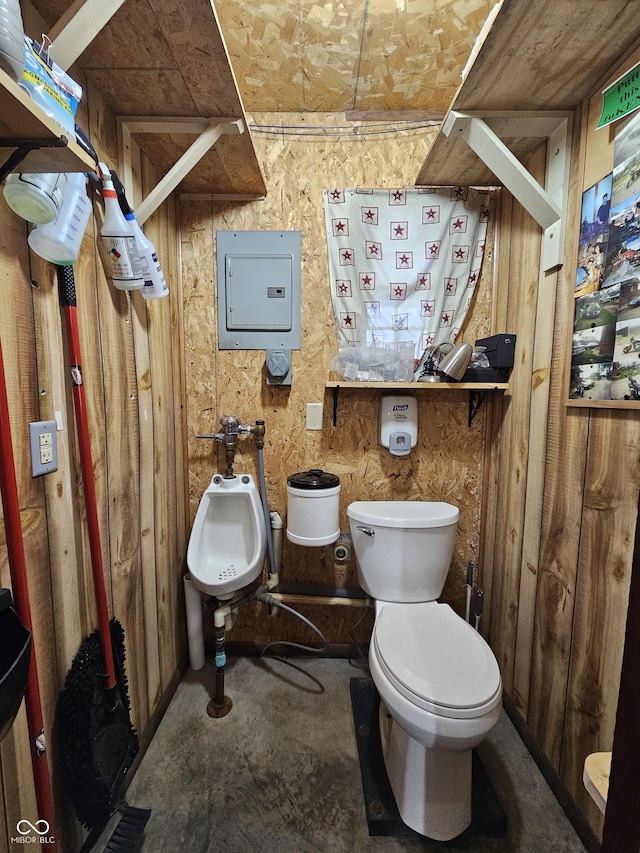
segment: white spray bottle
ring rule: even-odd
[[[137,245],[134,229],[121,212],[116,192],[112,181],[110,172],[105,164],[100,163],[99,168],[103,186],[103,194],[105,210],[105,218],[101,229],[101,233],[109,261],[110,268],[109,273],[115,288],[122,290],[134,290],[142,288],[144,284],[140,255]]]
[[[142,296],[146,299],[152,300],[164,297],[169,294],[169,289],[166,281],[152,241],[148,239],[140,227],[127,200],[124,188],[115,172],[111,170],[111,178],[116,191],[121,211],[127,221],[134,231],[141,260],[144,283],[142,290]]]

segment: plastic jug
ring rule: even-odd
[[[92,208],[91,202],[86,193],[86,176],[82,173],[69,173],[67,177],[67,183],[57,217],[53,222],[42,225],[35,225],[28,237],[28,244],[34,252],[49,262],[60,265],[69,265],[76,261]]]
[[[43,224],[53,222],[58,214],[67,180],[67,175],[63,173],[12,173],[7,177],[3,189],[5,199],[10,208],[20,217],[32,223]]]
[[[19,0],[0,0],[0,67],[16,82],[20,82],[25,66],[25,53],[24,30]]]

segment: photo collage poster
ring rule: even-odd
[[[575,306],[569,399],[600,400],[640,400],[640,113],[636,113],[616,134],[614,145],[614,171],[583,193],[578,256],[575,284]]]

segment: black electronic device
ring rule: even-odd
[[[514,366],[516,334],[498,334],[492,336],[476,340],[475,347],[485,347],[485,354],[489,362],[489,367],[497,369],[510,369]]]

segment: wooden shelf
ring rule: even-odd
[[[344,388],[361,389],[412,390],[473,390],[477,391],[486,390],[508,390],[509,384],[495,382],[489,383],[443,382],[430,383],[422,382],[369,382],[357,381],[353,382],[339,380],[335,381],[327,381],[324,386],[329,389]]]
[[[572,111],[593,92],[610,69],[638,40],[637,5],[627,0],[610,0],[606,7],[606,37],[603,37],[602,3],[591,0],[503,0],[502,5],[475,58],[455,96],[449,112],[523,111],[529,115],[551,111]],[[498,186],[501,182],[460,138],[446,136],[440,131],[416,178],[416,185],[426,186],[449,185]],[[545,141],[539,138],[503,136],[503,141],[521,163]]]
[[[179,182],[177,192],[197,195],[265,196],[266,186],[247,125],[246,117],[212,0],[189,0],[188,5],[178,5],[172,0],[125,0],[96,36],[79,54],[77,61],[90,83],[97,89],[118,118],[153,119],[215,119],[221,116],[224,122],[241,121],[244,127],[241,134],[222,136]],[[179,132],[174,127],[171,131],[134,133],[134,139],[156,168],[159,175],[166,175],[199,137],[199,132]],[[81,23],[68,17],[78,4],[70,7],[68,0],[34,0],[34,5],[49,25],[53,40],[53,57],[63,68],[68,63],[56,53],[56,37],[61,36],[61,45],[73,47],[82,36]]]
[[[95,165],[93,159],[58,125],[49,118],[31,99],[26,91],[15,83],[12,78],[0,69],[0,147],[5,161],[15,148],[15,145],[7,146],[4,141],[8,139],[21,141],[46,140],[54,142],[64,136],[68,138],[68,144],[63,147],[45,147],[29,152],[20,165],[20,170],[26,172],[75,172],[93,170]]]
[[[395,390],[427,391],[434,392],[445,390],[461,390],[469,392],[469,403],[468,426],[470,427],[488,392],[493,391],[503,391],[508,389],[508,383],[454,382],[438,382],[434,383],[416,382],[354,382],[338,380],[330,380],[325,383],[325,389],[333,391],[333,426],[337,425],[337,412],[339,392],[342,389],[367,390],[386,390],[391,392]]]

